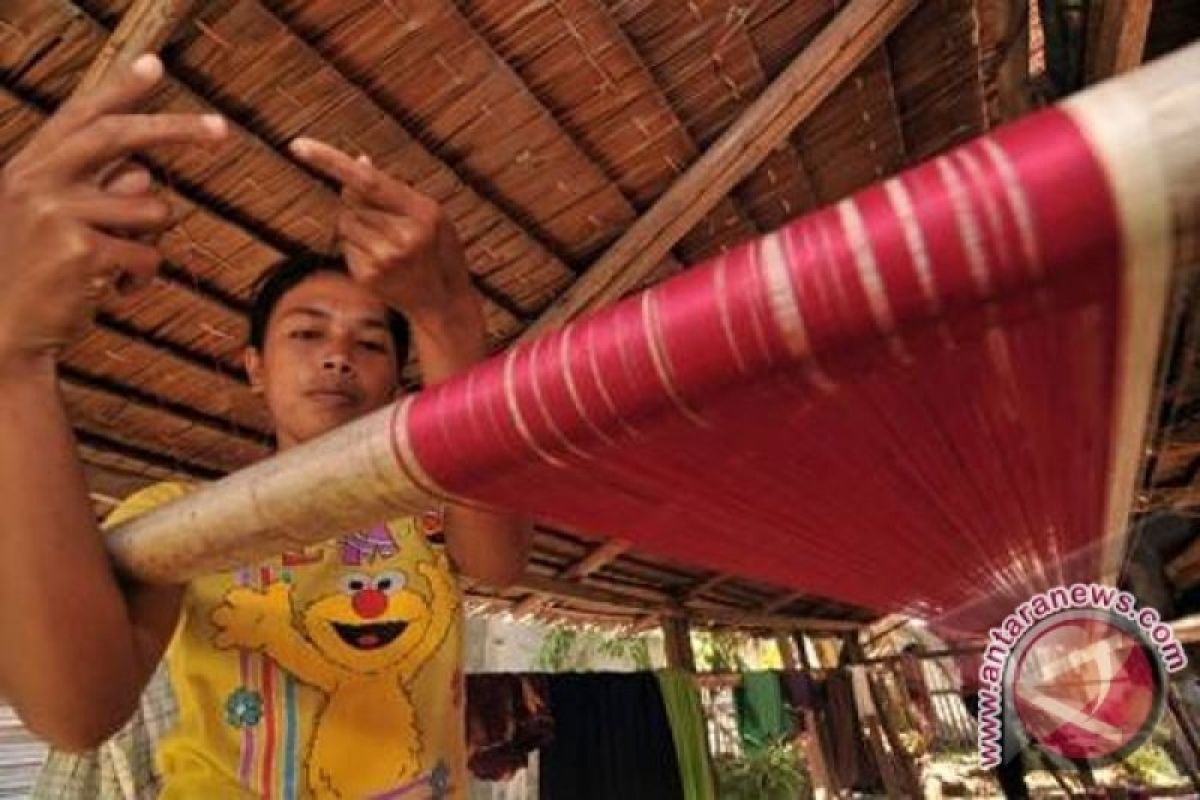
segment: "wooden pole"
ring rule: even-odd
[[[696,674],[696,667],[693,648],[691,642],[691,629],[687,620],[676,618],[664,618],[662,624],[665,640],[665,649],[668,666],[692,674]]]
[[[120,22],[90,66],[75,91],[87,91],[99,83],[112,67],[132,61],[141,55],[159,51],[186,17],[194,4],[194,0],[136,0],[124,14]]]
[[[669,188],[587,272],[526,331],[523,338],[534,336],[548,328],[559,326],[589,309],[607,304],[639,285],[678,241],[725,197],[736,184],[746,177],[876,49],[916,5],[916,0],[851,0],[726,132]]]
[[[1152,0],[1092,0],[1089,9],[1089,29],[1085,56],[1087,81],[1091,83],[1101,81],[1132,69],[1139,65],[1142,61],[1152,8]]]

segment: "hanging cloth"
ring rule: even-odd
[[[691,675],[678,670],[663,670],[656,673],[673,737],[685,800],[716,800],[715,787],[708,753],[704,719],[698,691]]]
[[[593,673],[548,675],[551,712],[555,721],[555,740],[541,751],[539,788],[541,800],[683,800],[684,794],[671,730],[658,681],[652,673]]]
[[[792,728],[784,706],[779,675],[775,672],[751,672],[743,675],[741,684],[736,688],[735,693],[739,732],[744,746],[750,750],[760,749],[791,734]]]
[[[468,765],[475,778],[487,781],[504,781],[527,766],[529,754],[553,740],[554,722],[549,710],[548,685],[544,675],[474,674],[467,677],[467,707]]]

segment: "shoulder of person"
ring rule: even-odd
[[[104,520],[102,527],[108,529],[139,516],[188,494],[196,488],[194,484],[172,481],[162,481],[145,487],[128,496],[113,509]]]

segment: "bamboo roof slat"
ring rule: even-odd
[[[914,162],[926,159],[983,132],[987,125],[983,89],[980,83],[981,58],[975,45],[980,33],[972,4],[967,0],[933,0],[921,4],[897,30],[889,43],[888,50],[896,91],[896,101],[909,159]]]
[[[196,409],[207,414],[227,418],[247,428],[263,431],[269,430],[269,419],[259,399],[250,393],[248,386],[231,377],[210,371],[139,340],[116,332],[107,326],[98,326],[65,351],[63,363]]]
[[[594,164],[448,0],[434,0],[403,5],[362,0],[272,0],[268,5],[332,64],[365,89],[458,172],[519,219],[573,263],[582,265],[634,219],[634,209],[617,186]],[[499,127],[508,135],[495,135]]]
[[[806,167],[805,171],[818,204],[831,203],[901,168],[906,163],[904,142],[898,124],[886,44],[862,60],[861,65],[826,98],[814,112],[797,127],[791,138]],[[776,3],[758,6],[748,15],[746,25],[766,77],[773,80],[813,40],[835,15],[831,7],[805,3]]]
[[[125,496],[153,481],[179,479],[183,477],[182,473],[125,456],[81,442],[78,446],[85,470],[85,476],[97,471],[118,476],[123,481],[114,488],[114,492],[120,492],[120,496]],[[89,487],[110,485],[108,481],[93,477],[89,482]]]
[[[818,107],[884,40],[913,7],[913,2],[883,2],[879,0],[851,0],[717,141],[560,299],[526,330],[525,337],[562,324],[597,306],[605,305],[640,283],[689,227],[758,166],[766,156]]]
[[[206,414],[193,408],[75,368],[67,364],[59,364],[59,379],[66,383],[81,386],[132,403],[181,418],[187,422],[207,428],[214,432],[239,439],[245,444],[252,444],[264,451],[271,446],[270,436],[262,431],[244,427],[226,418]]]
[[[741,17],[730,18],[727,7],[711,0],[690,4],[686,8],[641,0],[626,2],[606,0],[606,4],[700,147],[709,146],[768,85]],[[817,204],[802,165],[789,143],[784,142],[733,193],[739,208],[747,212],[756,228],[767,230]],[[707,231],[719,245],[726,245],[738,231],[735,227],[724,233],[717,228]],[[693,260],[701,251],[684,253]]]
[[[265,456],[267,448],[142,404],[127,401],[109,394],[64,381],[61,389],[67,411],[81,428],[117,441],[149,446],[169,456],[201,465],[214,471],[227,472]]]
[[[973,5],[979,33],[979,70],[989,127],[1014,119],[1032,108],[1032,98],[1030,74],[1030,4],[1013,0],[975,0]]]
[[[212,149],[178,148],[157,153],[154,163],[190,182],[202,184],[244,215],[260,220],[272,220],[271,227],[287,238],[317,252],[328,251],[334,244],[332,227],[336,214],[336,196],[318,181],[242,126],[237,125],[235,116],[230,137]],[[36,51],[40,56],[29,67],[18,70],[22,80],[36,86],[56,102],[64,99],[102,47],[107,33],[99,23],[67,2],[40,0],[29,5],[38,6],[46,18],[54,19],[72,35],[53,37],[54,29],[39,29],[53,38]],[[147,105],[147,110],[198,113],[222,111],[169,76]],[[485,313],[491,335],[499,341],[511,337],[520,322],[492,303],[485,303]],[[0,70],[13,69],[9,63],[19,55],[0,48]],[[25,47],[31,50],[37,42],[26,36]],[[18,26],[20,21],[4,20]]]
[[[142,445],[115,440],[97,433],[76,427],[74,431],[78,443],[85,449],[107,453],[125,459],[129,462],[145,464],[155,467],[167,479],[213,480],[221,476],[222,472],[196,463],[154,451]]]
[[[220,99],[222,106],[241,109],[240,115],[258,133],[278,148],[300,133],[321,138],[356,152],[367,152],[380,167],[401,176],[442,203],[465,244],[472,270],[496,292],[488,296],[523,318],[545,305],[573,276],[573,272],[495,206],[477,194],[445,164],[415,140],[401,124],[291,32],[262,5],[248,0],[231,4],[210,4],[174,39],[171,65],[208,96]],[[268,49],[256,45],[265,37],[276,43]],[[262,82],[262,71],[270,69],[271,81]],[[256,46],[241,46],[249,40]]]
[[[516,14],[507,0],[474,0],[459,4],[470,21],[511,66],[595,163],[613,180],[638,210],[646,209],[699,154],[697,146],[620,27],[595,0],[556,0],[550,3],[529,3]],[[732,199],[726,199],[681,239],[675,251],[683,261],[692,263],[756,232]]]

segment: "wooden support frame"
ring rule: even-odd
[[[860,623],[845,620],[769,615],[754,611],[741,611],[711,604],[694,603],[684,604],[664,601],[658,603],[645,597],[651,593],[639,591],[641,598],[612,588],[567,581],[555,577],[527,574],[518,583],[519,587],[531,592],[617,606],[639,612],[673,618],[686,618],[694,625],[713,625],[787,632],[799,630],[834,632],[852,632],[862,628]]]
[[[708,578],[698,583],[686,590],[680,598],[681,602],[685,603],[695,599],[706,592],[730,580],[731,576],[721,573],[716,573]]]
[[[776,613],[780,611],[793,603],[803,599],[806,595],[802,592],[790,592],[769,602],[762,607],[763,613],[772,614]]]
[[[681,238],[804,121],[886,38],[915,6],[917,0],[851,0],[744,113],[627,231],[591,268],[522,335],[523,340],[565,323],[588,310],[611,302],[640,284]]]
[[[1089,8],[1088,34],[1085,57],[1085,76],[1088,83],[1094,83],[1107,79],[1137,67],[1142,61],[1153,4],[1152,0],[1091,0]]]
[[[632,548],[632,543],[623,539],[612,539],[598,546],[589,554],[560,572],[559,578],[566,581],[581,582]],[[553,601],[552,596],[542,593],[533,593],[523,599],[513,607],[511,614],[515,617],[519,618],[535,614]]]

